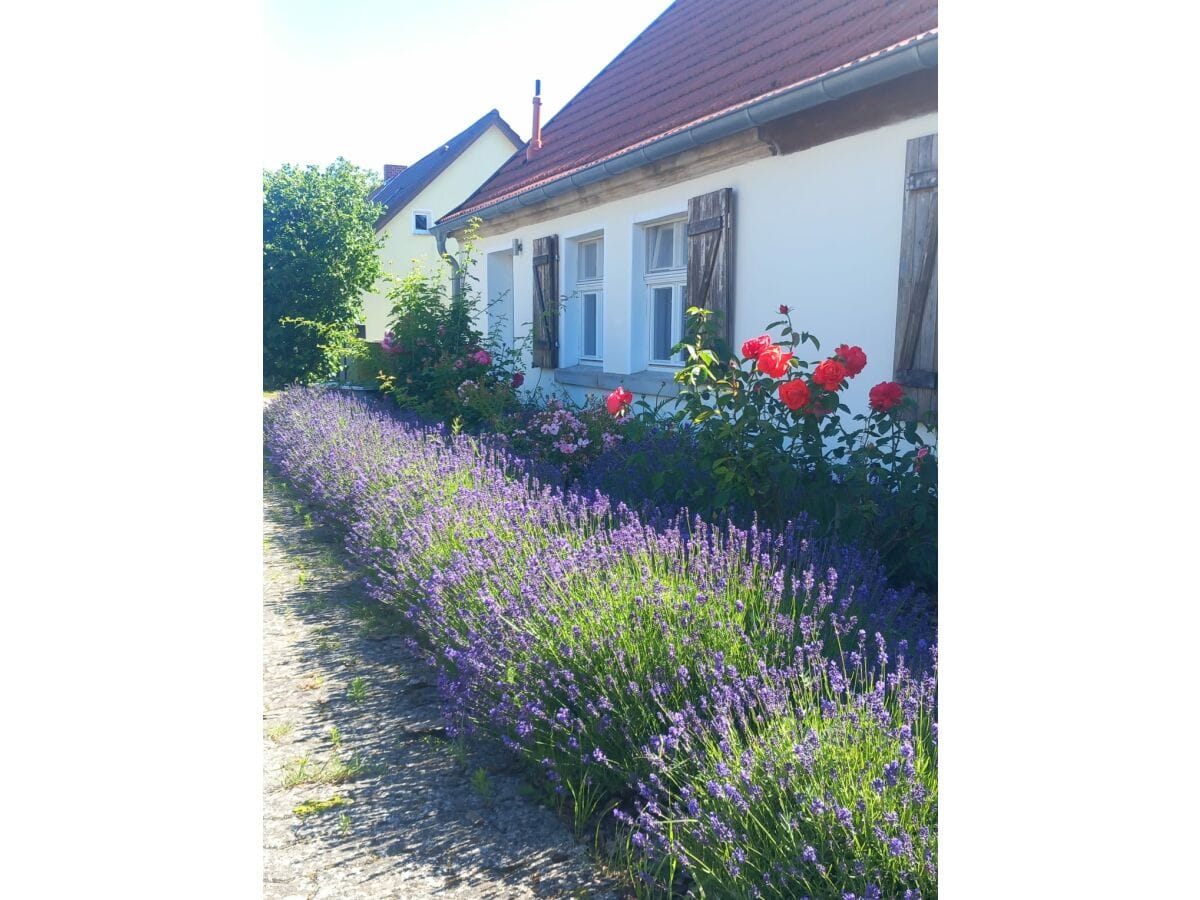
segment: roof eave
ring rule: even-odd
[[[486,221],[519,209],[536,205],[566,192],[761,125],[817,105],[869,89],[920,70],[936,68],[938,32],[934,29],[836,69],[644,143],[583,167],[567,172],[514,194],[436,223],[434,232],[450,235],[476,217]]]
[[[455,162],[486,134],[491,126],[495,126],[505,138],[514,145],[515,150],[524,145],[519,136],[500,115],[497,109],[493,109],[456,136],[450,139],[452,143],[475,129],[475,134],[452,154],[448,155],[414,191],[403,193],[397,198],[398,202],[390,204],[384,203],[385,210],[373,226],[378,235],[405,208],[409,206]],[[375,192],[382,191],[384,184]]]

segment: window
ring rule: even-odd
[[[415,210],[413,213],[413,234],[430,234],[430,228],[433,216],[430,210]]]
[[[672,353],[672,348],[684,338],[687,302],[687,252],[686,221],[682,219],[648,226],[644,230],[646,239],[644,280],[648,291],[650,363],[676,365],[683,363],[682,353]]]
[[[577,281],[582,282],[598,280],[602,278],[603,272],[603,238],[580,242],[578,246],[578,268]]]
[[[579,298],[580,321],[579,326],[579,347],[581,360],[600,361],[603,353],[603,238],[576,241],[576,269],[575,290]]]
[[[646,256],[647,264],[646,269],[648,273],[686,269],[686,247],[685,220],[650,226],[646,228],[647,251]]]

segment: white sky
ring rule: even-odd
[[[524,140],[529,137],[534,79],[542,79],[543,125],[671,3],[667,0],[609,0],[601,6],[576,0],[296,0],[265,0],[264,169],[285,163],[325,165],[340,155],[361,166],[381,171],[384,163],[411,164],[495,107]]]

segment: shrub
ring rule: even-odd
[[[520,408],[516,392],[525,378],[520,365],[522,347],[502,347],[498,332],[484,337],[473,325],[480,310],[480,297],[468,274],[458,281],[445,272],[428,272],[416,267],[388,296],[395,301],[381,348],[388,358],[381,373],[380,388],[401,406],[446,422],[457,420],[469,430],[500,429]],[[452,268],[465,273],[471,269],[473,229],[466,234]]]
[[[912,593],[891,590],[869,555],[813,539],[804,520],[775,532],[678,517],[654,523],[605,496],[550,489],[531,477],[526,463],[466,435],[404,424],[349,396],[292,389],[278,398],[266,412],[267,443],[273,463],[347,532],[347,545],[371,576],[374,595],[399,607],[416,628],[416,644],[436,671],[453,727],[501,736],[580,823],[612,807],[631,828],[644,876],[666,893],[689,879],[722,896],[751,896],[765,885],[778,896],[841,897],[843,889],[929,892],[936,876],[936,811],[935,674],[923,670],[933,652],[921,636],[915,658],[889,667],[883,635],[922,629],[906,616]],[[870,659],[864,629],[880,632]]]
[[[838,393],[867,368],[867,357],[859,347],[842,344],[826,359],[801,359],[806,344],[819,351],[817,337],[794,329],[787,306],[782,306],[783,319],[769,324],[764,334],[742,344],[740,358],[723,359],[705,345],[711,328],[710,311],[692,308],[694,343],[684,344],[686,364],[675,378],[682,385],[678,403],[668,410],[641,402],[639,418],[648,429],[662,424],[688,434],[699,468],[704,471],[713,490],[705,511],[745,518],[756,514],[775,524],[803,509],[830,535],[845,542],[866,544],[879,550],[892,576],[936,589],[936,456],[917,423],[908,416],[910,405],[899,385],[886,381],[870,389],[870,412],[854,415],[846,426],[850,412]],[[778,341],[769,333],[779,328]]]
[[[633,837],[652,856],[676,864],[707,895],[726,897],[915,897],[936,895],[937,780],[936,773],[935,675],[915,676],[905,667],[904,646],[890,671],[884,642],[878,634],[873,655],[860,629],[856,649],[827,656],[809,649],[802,664],[775,670],[763,667],[748,676],[720,661],[700,668],[709,687],[703,707],[686,707],[670,733],[651,744],[655,773],[639,786],[640,804]],[[810,625],[804,637],[810,647],[816,645]]]
[[[377,387],[379,374],[390,365],[390,356],[378,342],[360,341],[361,352],[353,355],[347,360],[346,369],[346,380],[349,384],[364,387]]]
[[[361,297],[381,274],[377,250],[381,242],[375,235],[374,224],[383,207],[365,200],[376,183],[376,176],[340,158],[325,169],[288,166],[263,174],[263,371],[265,388],[276,388],[293,381],[310,382],[332,379],[346,356],[360,352],[355,325],[361,313]]]
[[[573,407],[557,397],[541,402],[536,398],[527,404],[520,419],[511,422],[506,430],[512,452],[551,468],[561,475],[560,483],[567,485],[579,482],[594,464],[625,439],[624,428],[594,399],[581,407]]]

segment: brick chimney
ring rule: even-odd
[[[407,169],[408,165],[385,164],[383,168],[385,181],[389,180]]]
[[[533,117],[531,137],[526,150],[526,159],[530,161],[543,145],[540,122],[540,108],[541,104],[540,93],[540,78],[535,83],[535,94],[533,98]]]

